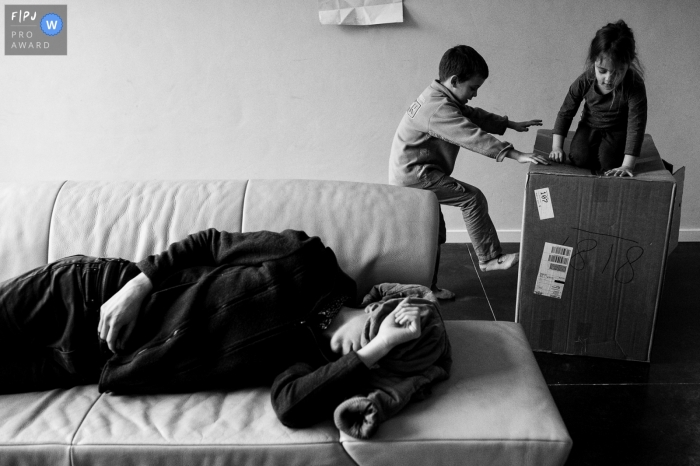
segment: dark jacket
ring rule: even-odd
[[[99,384],[100,391],[137,393],[225,389],[270,382],[283,371],[296,363],[305,363],[316,369],[328,363],[320,349],[312,325],[315,315],[340,296],[356,298],[356,284],[340,268],[333,252],[316,237],[309,238],[305,233],[289,230],[282,232],[228,233],[210,229],[189,236],[184,240],[173,244],[163,253],[150,256],[136,265],[153,281],[154,291],[144,306],[125,350],[113,356],[104,367]],[[366,368],[357,365],[357,356],[352,354],[337,363],[362,371]]]

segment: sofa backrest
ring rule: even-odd
[[[334,250],[343,269],[358,282],[358,294],[363,295],[374,284],[384,282],[416,283],[430,285],[437,248],[438,205],[433,193],[421,190],[376,184],[333,181],[305,180],[195,180],[191,181],[88,181],[0,182],[0,281],[62,257],[75,254],[115,257],[137,260],[165,249],[169,244],[197,231],[211,227],[227,231],[241,232],[262,230],[281,231],[288,228],[306,231],[310,236],[318,236]]]

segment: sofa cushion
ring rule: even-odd
[[[411,404],[399,415],[382,424],[377,434],[369,441],[360,441],[341,433],[341,441],[350,456],[360,465],[399,464],[403,466],[437,464],[483,465],[489,464],[546,466],[564,464],[571,447],[571,440],[537,364],[521,325],[510,322],[472,321],[447,321],[446,325],[451,342],[454,361],[450,380],[435,385],[432,396],[421,402]]]
[[[563,464],[571,447],[571,440],[554,403],[519,324],[508,322],[468,321],[446,321],[452,344],[454,361],[451,379],[435,385],[432,397],[410,405],[396,416],[381,425],[377,434],[367,442],[341,435],[329,420],[308,429],[289,429],[278,423],[270,404],[268,388],[255,388],[228,393],[220,392],[130,397],[98,394],[95,386],[0,397],[0,456],[26,464],[75,465],[130,464],[197,465],[222,464],[376,465],[399,464],[403,466],[437,464],[481,465],[496,464],[545,466]]]
[[[24,182],[0,182],[0,282],[25,272],[30,269],[46,264],[49,244],[48,239],[48,234],[51,217],[57,195],[63,183],[62,181],[26,181]]]
[[[437,223],[439,207],[435,196],[428,191],[377,184],[312,180],[213,180],[165,181],[66,181],[53,204],[54,194],[49,207],[53,208],[51,227],[46,226],[39,239],[48,238],[48,261],[75,254],[115,257],[138,260],[163,250],[170,244],[189,234],[211,227],[231,232],[293,229],[306,231],[310,236],[318,236],[333,249],[342,268],[357,281],[360,298],[374,285],[385,281],[430,285],[437,247]]]
[[[437,233],[439,206],[434,195],[430,191],[385,185],[349,182],[308,180],[249,180],[243,216],[243,231],[271,230],[278,231],[288,228],[305,231],[311,236],[319,236],[325,244],[333,249],[343,270],[356,280],[360,299],[374,285],[385,282],[430,285],[438,241]]]
[[[310,429],[290,430],[279,423],[272,409],[268,387],[229,392],[201,392],[192,394],[143,396],[134,397],[105,395],[98,400],[76,434],[74,442],[73,465],[114,465],[117,458],[120,464],[141,465],[163,464],[202,465],[216,464],[229,465],[294,465],[323,464],[332,465],[355,464],[347,458],[338,440],[339,433],[330,420]]]
[[[66,181],[57,198],[50,231],[43,232],[49,237],[49,261],[76,254],[122,258],[132,260],[139,260],[151,254],[163,251],[170,244],[183,238],[188,234],[209,228],[235,232],[241,231],[242,210],[247,180],[229,180],[225,181]]]
[[[0,463],[12,465],[71,465],[71,451],[75,436],[84,420],[100,396],[94,385],[64,390],[57,390],[0,396]]]

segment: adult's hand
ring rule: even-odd
[[[405,298],[382,322],[376,337],[385,343],[389,350],[400,344],[407,342],[420,337],[421,333],[421,318],[430,312],[430,305],[423,303],[412,303],[410,298]]]
[[[105,340],[110,350],[115,353],[123,348],[135,326],[143,301],[153,288],[150,280],[145,274],[141,273],[130,281],[101,306],[98,328],[99,338]]]
[[[368,344],[356,351],[359,358],[369,367],[371,367],[387,354],[394,347],[399,344],[418,338],[421,334],[421,318],[430,312],[430,306],[422,303],[411,303],[409,298],[405,298],[389,315],[385,317],[380,326],[378,333]]]

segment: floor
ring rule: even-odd
[[[574,443],[567,465],[700,465],[700,305],[700,243],[681,243],[669,257],[662,299],[658,310],[650,363],[622,361],[582,356],[571,356],[537,352],[535,356]],[[457,298],[453,301],[442,301],[443,317],[452,320],[497,320],[514,321],[518,270],[482,273],[475,267],[476,257],[470,244],[443,244],[438,286],[456,292]],[[505,252],[518,252],[519,243],[503,244]]]

